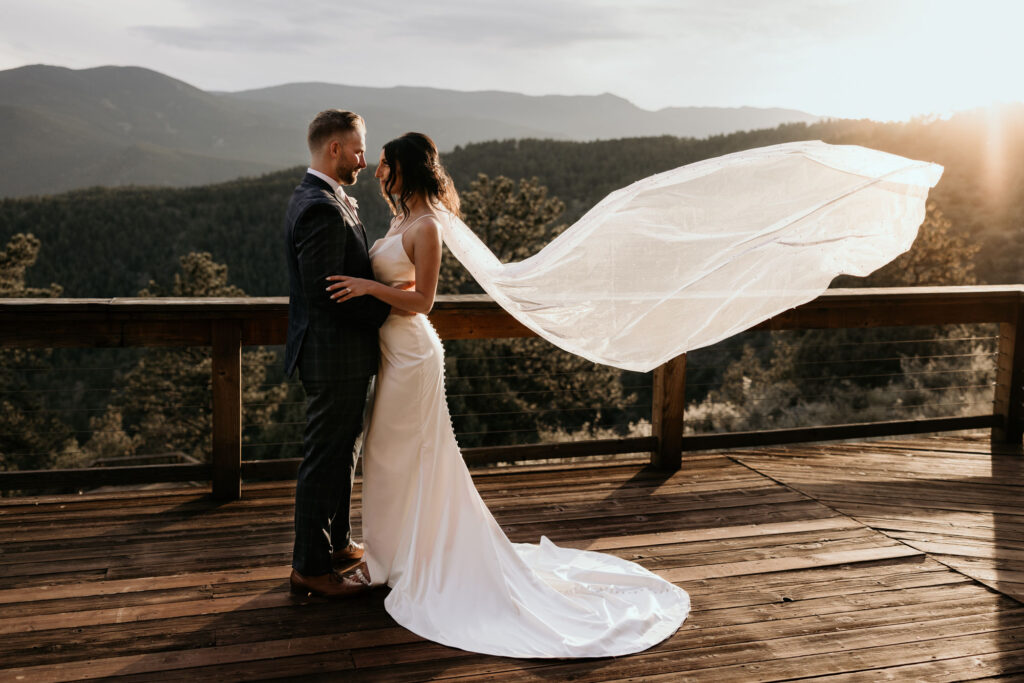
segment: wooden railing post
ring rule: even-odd
[[[241,323],[231,320],[217,320],[212,323],[212,399],[213,403],[212,430],[213,469],[212,478],[212,496],[219,500],[238,500],[241,496],[241,436],[242,414],[241,333]]]
[[[684,422],[686,355],[681,354],[655,369],[653,375],[652,435],[657,438],[657,447],[652,453],[651,465],[659,469],[673,471],[681,469]]]
[[[992,430],[992,442],[999,443],[1021,445],[1024,434],[1024,330],[1020,329],[1024,321],[1024,301],[1018,302],[1013,320],[1000,323],[996,381],[993,411],[998,423]]]

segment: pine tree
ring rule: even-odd
[[[561,350],[538,338],[492,339],[448,342],[448,400],[462,446],[520,443],[538,440],[540,430],[588,434],[602,428],[626,429],[626,407],[638,400],[623,388],[621,371],[591,362]],[[464,220],[502,262],[526,259],[565,228],[556,222],[564,210],[562,201],[548,196],[548,190],[535,178],[515,182],[505,177],[491,178],[481,173],[461,197]],[[439,290],[443,293],[468,293],[481,291],[471,277],[446,249],[442,264]]]
[[[566,226],[554,224],[564,211],[564,204],[556,198],[547,197],[548,191],[536,178],[519,180],[518,184],[503,175],[492,179],[482,172],[470,185],[470,189],[460,195],[463,221],[477,234],[497,258],[504,262],[521,260],[527,258],[562,231]],[[480,293],[480,289],[458,261],[445,248],[439,278],[439,294]]]
[[[953,227],[953,223],[934,202],[928,202],[926,217],[919,230],[918,236],[910,250],[865,279],[864,286],[921,286],[968,285],[976,283],[974,257],[981,248],[980,244],[968,240],[964,232]]]
[[[152,349],[127,373],[122,394],[116,401],[116,406],[123,414],[127,441],[120,442],[135,444],[137,452],[149,455],[161,455],[194,461],[209,461],[211,454],[212,405],[211,400],[211,353],[206,347]],[[244,297],[242,289],[229,284],[226,265],[215,262],[209,253],[190,253],[180,259],[180,271],[174,275],[172,286],[166,290],[154,282],[138,293],[142,297]],[[252,440],[276,411],[288,392],[285,385],[266,386],[267,366],[278,361],[274,352],[260,348],[243,352],[243,403],[245,407],[243,440]]]
[[[9,470],[41,469],[79,465],[82,458],[70,428],[48,410],[42,398],[43,394],[32,380],[35,376],[50,369],[49,359],[51,354],[50,350],[8,348],[0,350],[0,469]],[[20,233],[13,235],[0,255],[0,298],[48,298],[61,296],[62,288],[55,283],[43,289],[26,285],[26,273],[36,263],[42,243],[31,234]]]

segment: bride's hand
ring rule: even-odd
[[[326,287],[327,291],[331,293],[330,298],[339,303],[346,301],[359,296],[370,295],[374,287],[380,285],[376,281],[360,278],[338,275],[327,276],[326,280],[336,283]]]

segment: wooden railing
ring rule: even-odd
[[[299,459],[242,461],[242,347],[285,343],[288,305],[285,298],[198,299],[125,299],[0,299],[0,347],[168,347],[207,346],[212,348],[212,463],[0,472],[0,491],[180,481],[211,481],[214,497],[226,500],[240,498],[243,478],[289,478],[295,475]],[[832,290],[813,301],[764,322],[753,329],[774,330],[1000,323],[996,385],[992,412],[973,416],[836,425],[766,431],[683,436],[683,420],[686,373],[686,355],[671,360],[653,372],[652,436],[644,437],[464,449],[464,456],[471,463],[625,453],[650,452],[652,466],[672,470],[680,468],[684,451],[818,440],[855,438],[991,427],[994,440],[1020,445],[1024,428],[1024,332],[1020,332],[1024,294],[1023,286],[959,287]],[[493,338],[534,336],[486,296],[439,297],[429,318],[443,339]]]

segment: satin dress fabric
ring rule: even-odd
[[[363,469],[363,538],[371,583],[391,587],[383,605],[396,622],[419,636],[452,647],[486,654],[527,658],[565,658],[618,656],[645,650],[676,632],[690,610],[688,593],[637,564],[607,554],[559,547],[543,536],[537,544],[511,543],[478,494],[457,444],[446,403],[442,341],[424,315],[392,314],[380,328],[381,360],[375,395],[365,437]],[[394,287],[415,280],[414,267],[403,247],[401,233],[377,241],[370,250],[375,278]]]

